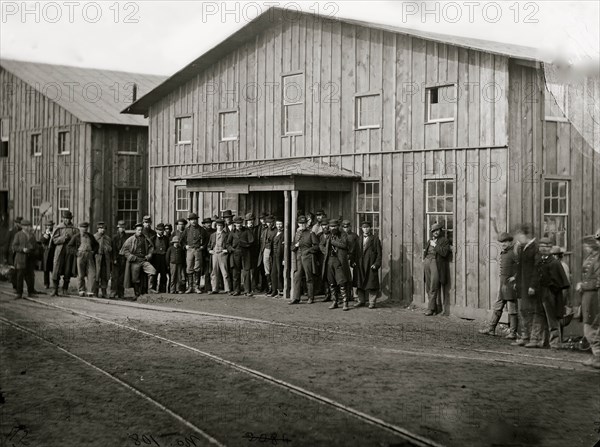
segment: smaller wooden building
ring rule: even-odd
[[[42,227],[47,220],[60,221],[61,210],[68,209],[74,213],[74,221],[89,221],[93,227],[98,221],[105,221],[111,232],[119,219],[123,219],[130,226],[141,218],[147,208],[148,146],[147,120],[142,117],[121,114],[120,110],[140,95],[151,90],[165,79],[161,76],[65,66],[1,59],[0,64],[0,117],[1,139],[0,162],[0,214],[9,216],[11,222],[17,215],[31,219],[36,227]]]

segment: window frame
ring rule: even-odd
[[[456,214],[456,190],[457,182],[455,177],[437,177],[428,177],[424,178],[424,203],[423,207],[424,217],[423,221],[425,226],[424,233],[426,237],[425,242],[429,239],[429,230],[434,221],[430,221],[430,217],[437,216],[450,216],[452,220],[451,236],[449,238],[447,225],[444,226],[444,236],[454,245],[455,234]],[[429,188],[428,186],[429,182],[448,182],[452,184],[452,209],[450,212],[431,211],[429,209]],[[447,191],[447,187],[444,185],[444,199],[448,198]],[[436,193],[432,198],[437,199],[441,197],[437,195],[437,184],[436,187]],[[448,220],[446,217],[443,222],[446,224]]]
[[[557,122],[570,122],[566,116],[568,113],[568,108],[569,84],[561,84],[564,89],[563,94],[564,108],[564,112],[565,116],[559,116],[545,115],[550,111],[546,108],[548,95],[550,95],[554,101],[554,96],[549,89],[547,84],[545,84],[544,97],[542,103],[544,109],[543,111],[544,121]],[[560,109],[557,101],[556,103],[557,107]]]
[[[456,83],[448,83],[446,84],[433,85],[425,87],[425,116],[424,123],[427,124],[439,123],[454,122],[456,119],[456,107],[458,100],[458,92]],[[431,96],[431,90],[436,89],[444,88],[445,87],[454,87],[455,96],[455,100],[453,109],[453,118],[441,118],[431,119],[431,104],[430,100]]]
[[[303,71],[293,72],[285,73],[281,75],[281,98],[282,102],[281,119],[281,136],[284,137],[304,135],[306,128],[306,77]],[[301,75],[302,80],[300,84],[303,88],[302,92],[301,101],[291,102],[286,101],[285,91],[286,89],[285,78],[289,78]],[[288,107],[300,105],[303,107],[302,131],[287,131],[287,125]]]
[[[561,247],[565,250],[565,253],[569,253],[570,237],[569,237],[571,213],[571,177],[551,176],[544,176],[542,180],[541,203],[541,227],[545,236],[546,232],[544,230],[546,216],[561,217],[565,217],[565,246]],[[553,199],[559,200],[559,210],[561,197],[559,196],[555,197],[551,195],[546,197],[546,183],[563,182],[566,184],[566,197],[564,198],[566,202],[566,209],[565,213],[552,213],[554,212],[546,213],[545,210],[545,203],[546,199],[552,200]],[[554,242],[556,243],[556,238]]]
[[[42,192],[41,185],[35,185],[30,187],[30,205],[31,213],[30,211],[32,227],[35,230],[39,230],[41,227],[41,216],[40,209],[42,202]],[[34,204],[34,191],[37,191],[38,193],[39,204],[36,206]],[[36,223],[36,213],[37,215],[37,226]],[[37,209],[37,213],[33,212]]]
[[[67,130],[59,130],[57,136],[57,152],[59,156],[68,155],[70,155],[70,132]],[[61,135],[65,135],[64,140],[64,145],[65,151],[61,151]]]
[[[139,188],[116,188],[116,220],[124,220],[126,223],[126,227],[125,229],[126,233],[134,233],[133,225],[140,222],[141,208],[141,196]],[[136,209],[125,209],[119,208],[119,194],[122,192],[135,192],[137,195],[136,199],[137,207]],[[125,219],[119,216],[119,212],[135,212],[136,214],[133,224],[131,228],[127,228],[127,224],[129,219]],[[133,199],[129,198],[125,200],[133,203]]]
[[[219,141],[221,142],[238,141],[240,133],[240,122],[239,113],[238,109],[228,109],[226,110],[222,110],[218,112],[219,132]],[[223,133],[224,128],[223,123],[224,125],[224,117],[229,114],[236,114],[234,119],[236,124],[236,133],[235,137],[224,137],[224,131]]]
[[[233,215],[237,215],[239,204],[239,193],[230,193],[222,191],[218,192],[219,214],[220,217],[225,210],[231,210]],[[233,200],[233,196],[235,196],[236,206],[232,207],[223,202],[226,200]]]
[[[379,91],[372,91],[368,92],[358,93],[354,95],[354,130],[379,129],[382,127],[383,115],[382,92],[378,90]],[[378,116],[379,120],[379,124],[363,125],[360,124],[360,119],[359,104],[361,99],[366,97],[379,97],[380,103],[380,108]]]
[[[42,155],[42,146],[41,142],[42,138],[41,132],[33,132],[30,136],[30,155],[34,157],[41,157]],[[36,141],[35,150],[34,152],[34,140]]]
[[[185,114],[181,115],[175,116],[175,145],[191,145],[193,140],[193,118],[192,114]],[[181,129],[181,122],[185,119],[190,119],[190,133],[189,140],[180,140]]]
[[[118,133],[118,138],[121,140],[123,137],[124,133],[128,133],[130,135],[135,134],[136,140],[137,141],[138,134],[129,126],[125,126],[125,128],[124,129],[120,129]],[[137,149],[137,144],[134,146],[136,147],[136,151],[122,151],[118,149],[117,150],[117,155],[140,155],[140,153]]]
[[[187,216],[179,213],[190,213],[190,200],[189,193],[185,185],[175,185],[175,195],[174,193],[175,200],[175,219],[177,220],[181,218],[185,218]],[[186,203],[187,209],[179,209],[179,201],[184,199],[178,196],[179,191],[184,191],[184,196]]]
[[[372,225],[373,234],[378,235],[381,233],[381,226],[382,222],[381,218],[382,200],[381,180],[365,180],[363,181],[356,182],[356,204],[355,202],[356,209],[355,216],[356,224],[355,228],[361,228],[361,222],[366,219],[362,216],[372,216],[377,215],[377,226],[375,226],[375,219],[373,218],[369,219]],[[378,211],[368,210],[366,206],[361,209],[360,204],[360,191],[363,185],[365,188],[365,196],[367,192],[366,184],[372,185],[377,183],[378,189]],[[371,185],[370,199],[372,204],[374,203],[373,196],[373,189]]]
[[[58,214],[57,221],[61,221],[62,217],[62,212],[65,211],[70,211],[71,203],[72,203],[71,196],[71,189],[68,187],[61,186],[63,187],[57,187],[57,194],[56,198],[57,202],[57,208]],[[67,191],[68,201],[68,207],[61,207],[61,191]]]
[[[10,132],[9,127],[10,123],[10,119],[3,116],[0,120],[0,158],[9,158],[9,134]],[[4,148],[6,148],[6,152],[4,152]]]

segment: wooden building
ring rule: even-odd
[[[444,220],[454,248],[450,283],[444,299],[451,314],[482,319],[488,313],[498,290],[497,235],[523,222],[533,223],[538,236],[545,232],[566,248],[576,281],[581,258],[579,238],[600,226],[600,156],[563,116],[551,116],[547,104],[557,105],[546,92],[542,61],[533,49],[485,41],[273,9],[262,14],[125,109],[125,113],[149,116],[149,212],[167,221],[191,209],[207,217],[229,208],[239,214],[269,210],[285,217],[287,229],[295,228],[296,210],[314,211],[322,207],[330,217],[342,215],[357,224],[365,218],[372,220],[383,242],[382,293],[391,300],[423,306],[426,301],[423,282],[422,251],[431,222]]]
[[[32,220],[35,226],[41,226],[50,219],[59,222],[61,209],[71,209],[75,222],[89,221],[92,225],[104,220],[112,231],[118,219],[124,219],[130,225],[139,220],[147,208],[148,146],[147,120],[142,117],[124,115],[119,112],[138,95],[149,91],[166,78],[159,76],[1,59],[0,64],[0,120],[2,147],[0,154],[0,214],[8,213],[12,221],[18,215]]]

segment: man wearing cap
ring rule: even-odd
[[[591,367],[596,369],[600,369],[600,227],[594,235],[586,236],[583,240],[583,258],[581,281],[576,286],[576,291],[581,297],[581,316],[583,324],[583,332],[585,337],[589,343],[593,355],[583,362],[583,365]]]
[[[354,307],[363,307],[368,299],[370,309],[374,309],[376,305],[376,299],[380,292],[379,271],[382,261],[382,245],[380,240],[377,235],[373,234],[370,221],[363,221],[361,224],[362,235],[359,237],[356,252],[356,265],[354,271],[357,290],[357,302]]]
[[[9,231],[7,241],[7,263],[14,266],[14,260],[15,254],[12,248],[12,244],[15,236],[21,229],[21,223],[24,218],[20,217],[15,218],[14,225]],[[13,289],[16,290],[17,281],[16,274],[12,276],[12,281]]]
[[[38,246],[37,242],[32,230],[31,222],[23,219],[20,223],[21,230],[16,233],[13,238],[11,247],[11,251],[14,255],[14,261],[16,284],[16,299],[21,299],[23,294],[23,280],[27,283],[28,294],[30,297],[37,293],[34,287],[34,275],[35,265]]]
[[[50,282],[53,265],[55,247],[52,243],[52,235],[54,228],[54,222],[51,220],[45,224],[45,230],[41,238],[41,242],[43,250],[42,268],[44,273],[44,285],[46,289],[50,289]]]
[[[145,215],[143,218],[143,233],[148,239],[153,240],[156,234],[155,230],[152,229],[152,220],[150,216],[151,215]]]
[[[135,301],[141,295],[141,287],[142,273],[148,274],[148,288],[151,293],[157,293],[156,286],[156,271],[150,262],[153,253],[154,247],[151,240],[143,234],[143,224],[139,223],[135,225],[135,234],[126,240],[120,252],[126,259],[126,263],[124,283],[124,288],[134,287]]]
[[[557,246],[553,246],[550,253],[560,262],[566,277],[569,283],[569,288],[563,290],[562,299],[562,304],[565,308],[565,312],[569,309],[568,313],[572,313],[571,287],[572,277],[571,279],[570,269],[568,265],[564,260],[564,248]]]
[[[223,219],[215,219],[216,230],[210,237],[208,248],[209,253],[212,257],[212,271],[211,275],[212,287],[210,294],[215,294],[219,292],[218,277],[218,273],[221,272],[223,278],[224,288],[226,293],[230,292],[230,288],[229,275],[227,269],[227,250],[226,245],[228,232],[227,234],[224,230],[225,223]]]
[[[495,330],[500,319],[505,305],[508,309],[510,333],[506,338],[513,339],[517,339],[518,315],[518,309],[517,302],[514,290],[515,285],[515,277],[517,270],[518,258],[514,248],[513,238],[509,233],[503,232],[498,237],[498,241],[501,245],[501,249],[499,263],[499,288],[496,301],[493,306],[493,313],[492,318],[489,324],[486,328],[479,330],[479,333],[486,335],[495,335]]]
[[[166,253],[169,247],[169,238],[164,234],[165,226],[162,222],[156,225],[155,236],[152,240],[154,247],[151,263],[157,272],[158,288],[158,293],[165,293],[167,290],[169,267],[166,258]]]
[[[317,236],[320,235],[323,230],[323,226],[326,225],[326,220],[327,216],[324,211],[321,209],[316,212],[316,223],[312,226],[311,231],[313,231]]]
[[[284,280],[283,279],[285,249],[284,226],[284,222],[282,218],[277,218],[275,224],[275,233],[271,241],[271,285],[272,291],[270,296],[274,297],[283,295]]]
[[[244,291],[247,296],[252,296],[252,291],[250,277],[250,247],[254,241],[252,233],[242,225],[244,221],[241,217],[234,218],[234,229],[230,231],[227,237],[227,250],[230,254],[230,258],[233,264],[233,288],[232,295],[237,296],[241,294],[241,279],[244,278]]]
[[[99,247],[95,257],[96,269],[96,274],[95,295],[103,298],[107,298],[107,289],[112,267],[112,242],[111,237],[106,234],[106,226],[104,222],[99,222],[97,225],[97,232],[93,235],[99,245]]]
[[[251,290],[255,291],[259,289],[259,275],[258,271],[260,246],[260,227],[254,225],[255,217],[253,213],[247,213],[245,216],[245,226],[252,236],[252,242],[249,248],[249,258],[250,266],[249,271]],[[241,281],[245,284],[245,277],[242,277]]]
[[[451,246],[448,240],[442,236],[443,223],[434,223],[431,227],[430,232],[431,236],[426,245],[424,252],[424,268],[425,284],[428,297],[428,309],[425,313],[426,316],[431,316],[443,311],[441,292],[443,286],[448,283],[449,271],[449,260],[451,253]]]
[[[324,259],[322,271],[323,280],[329,284],[333,297],[333,302],[329,309],[338,308],[340,297],[343,304],[343,311],[349,310],[348,303],[348,295],[347,286],[349,281],[348,274],[349,269],[348,262],[348,238],[347,233],[339,230],[339,221],[336,219],[331,219],[328,224],[330,231],[330,235],[321,241],[320,247]],[[309,298],[309,304],[313,300]]]
[[[170,241],[173,235],[173,226],[169,223],[165,224],[164,225],[164,235],[170,243]]]
[[[55,247],[52,276],[54,289],[51,295],[58,296],[58,292],[60,277],[63,276],[63,293],[67,295],[70,278],[77,275],[77,268],[76,253],[69,250],[67,246],[71,239],[80,232],[72,225],[72,213],[68,210],[64,210],[62,213],[63,222],[57,225],[52,235],[52,243]]]
[[[204,251],[209,241],[209,236],[205,229],[198,224],[198,215],[192,212],[188,216],[189,226],[184,231],[181,237],[181,244],[186,251],[186,262],[189,281],[188,288],[185,293],[201,293],[201,282],[203,262],[204,255]]]
[[[203,270],[202,274],[204,278],[204,287],[200,290],[207,293],[211,291],[211,283],[212,263],[211,256],[208,251],[208,246],[203,252]],[[212,226],[212,219],[209,217],[207,217],[202,220],[202,225],[206,232],[207,236],[207,242],[210,241],[210,237],[216,230]]]
[[[183,272],[185,253],[179,242],[179,237],[175,235],[171,238],[170,245],[166,253],[166,259],[169,264],[170,272],[170,277],[169,292],[176,295],[180,289],[180,284],[184,281]]]
[[[348,238],[348,260],[349,268],[347,273],[349,280],[347,285],[347,289],[349,300],[353,300],[353,288],[356,283],[355,274],[353,274],[357,260],[358,255],[357,251],[358,247],[358,243],[359,235],[352,231],[350,220],[342,220],[342,230],[347,234]],[[352,271],[349,269],[352,268]]]
[[[78,277],[78,288],[80,296],[85,296],[87,291],[87,296],[90,297],[94,296],[94,290],[96,279],[96,263],[95,256],[99,249],[99,245],[95,238],[88,232],[89,226],[89,222],[83,222],[79,224],[79,234],[75,235],[68,243],[68,250],[76,253]]]
[[[272,286],[271,269],[272,263],[271,254],[271,245],[276,232],[275,225],[274,227],[275,220],[273,216],[267,215],[264,220],[266,224],[261,228],[260,237],[260,250],[258,260],[258,265],[260,272],[261,281],[260,282],[261,290],[270,295],[273,291]]]
[[[314,257],[319,250],[319,241],[316,234],[307,228],[305,215],[298,218],[298,228],[294,236],[292,250],[296,258],[296,269],[293,274],[294,288],[294,293],[289,304],[295,304],[300,303],[300,299],[303,279],[306,280],[308,301],[310,303],[314,302],[314,277],[317,272]]]
[[[179,218],[176,223],[176,228],[174,234],[179,237],[180,243],[181,246],[181,239],[185,230],[187,226],[188,222],[185,218]],[[180,292],[184,292],[188,289],[186,285],[188,281],[187,272],[187,265],[184,259],[184,266],[182,274],[184,278]],[[185,248],[184,251],[185,253]]]
[[[112,239],[112,250],[113,260],[111,280],[111,293],[109,297],[123,299],[124,297],[124,277],[126,265],[126,258],[121,254],[121,250],[128,237],[126,233],[125,221],[119,220],[117,224],[117,234]]]

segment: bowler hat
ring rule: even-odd
[[[52,226],[56,223],[54,223],[53,220],[49,220],[51,221],[46,222],[45,226]]]
[[[538,243],[540,244],[538,245],[544,245],[553,246],[552,241],[551,239],[547,237],[542,237],[544,238],[540,238]]]
[[[212,223],[212,219],[209,217],[207,217],[203,219],[202,222],[204,224],[208,223]]]
[[[330,219],[328,223],[329,226],[339,226],[339,220],[337,219]]]
[[[72,212],[68,210],[64,210],[62,213],[62,218],[65,219],[72,219],[73,217],[73,216]]]
[[[173,226],[169,223],[168,223],[164,225],[165,231],[167,228],[171,230],[173,229]]]
[[[263,219],[264,218],[268,217],[268,213],[263,211],[263,212],[260,213],[259,218]]]
[[[179,238],[176,234],[175,236],[173,236],[170,242],[171,243],[179,242]]]
[[[222,215],[223,218],[231,218],[235,215],[233,215],[231,210],[225,210]]]
[[[438,230],[443,229],[444,226],[443,223],[437,222],[433,224],[432,225],[430,231],[432,232]]]
[[[319,215],[325,215],[324,211],[321,209],[320,209],[316,211],[316,215],[318,216]]]
[[[179,219],[178,219],[176,223],[178,224],[182,223],[183,225],[187,225],[187,223],[188,223],[186,219],[182,218],[181,218]]]
[[[270,215],[265,218],[265,222],[274,222],[274,220],[275,220],[273,216]]]
[[[124,220],[119,220],[117,223],[117,228],[126,228],[126,225]]]
[[[14,221],[17,223],[21,223],[23,221],[23,217],[19,216],[20,217],[16,217]]]
[[[552,245],[551,252],[549,253],[554,254],[564,254],[564,253],[563,249],[559,246],[555,246],[557,245],[553,246]]]
[[[372,226],[371,222],[366,220],[361,222],[361,227],[366,227],[364,226],[370,227]]]
[[[188,214],[188,220],[198,220],[198,215],[196,213],[192,212]]]
[[[218,218],[215,220],[215,224],[218,225],[224,226],[225,224],[224,220],[220,218]]]
[[[156,230],[163,230],[164,232],[165,227],[166,226],[162,223],[160,223],[156,225]]]
[[[498,241],[501,242],[506,242],[513,241],[513,236],[506,232],[502,232],[498,237]]]
[[[152,220],[150,215],[147,215],[143,216],[143,222],[151,222]]]
[[[79,224],[79,227],[82,228],[87,228],[89,227],[89,223],[87,222],[83,222]]]
[[[21,227],[22,226],[30,226],[31,224],[32,223],[28,220],[25,219],[20,222]]]
[[[306,217],[302,215],[303,216],[298,217],[297,222],[298,223],[306,223],[307,221]]]
[[[235,218],[233,221],[235,223],[239,224],[244,222],[244,219],[240,216],[236,217]]]
[[[245,216],[245,220],[247,221],[256,219],[255,218],[255,217],[253,213],[248,213]]]

